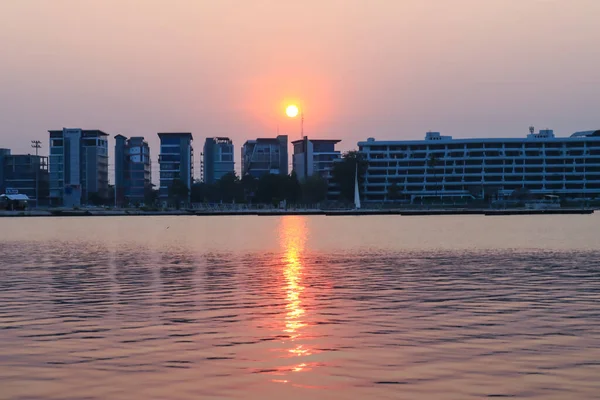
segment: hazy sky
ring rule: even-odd
[[[309,137],[342,139],[342,150],[354,148],[357,141],[370,137],[382,139],[417,139],[430,129],[459,137],[525,135],[529,125],[552,128],[563,136],[577,130],[600,129],[600,0],[93,0],[0,0],[0,147],[10,147],[15,152],[29,152],[30,139],[42,139],[46,154],[48,145],[47,130],[65,127],[98,128],[111,134],[144,135],[150,142],[154,163],[158,154],[157,131],[192,131],[195,138],[196,166],[205,136],[229,136],[234,140],[237,165],[240,147],[247,138],[276,135],[277,125],[294,139],[300,136],[299,120],[285,118],[283,107],[286,100],[296,100],[305,111],[305,132]]]

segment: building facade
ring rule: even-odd
[[[1,186],[3,182],[3,157],[8,156],[10,156],[12,150],[4,148],[0,148],[0,186]],[[0,187],[0,194],[3,193],[4,188]]]
[[[115,138],[115,188],[116,202],[120,207],[131,205],[140,204],[144,203],[145,195],[147,190],[151,189],[151,165],[150,150],[148,144],[143,137],[134,137],[128,138],[122,135],[117,135]]]
[[[86,204],[95,199],[104,200],[108,199],[108,148],[107,133],[97,130],[66,129],[49,131],[50,143],[49,167],[50,200],[53,205],[59,205],[70,207]]]
[[[234,172],[234,147],[231,139],[224,137],[215,137],[213,138],[207,138],[204,145],[203,158],[203,182],[211,184],[219,180],[225,175]]]
[[[367,162],[368,166],[361,194],[363,201],[382,202],[417,199],[426,197],[445,198],[477,198],[509,196],[518,190],[525,190],[538,195],[552,194],[570,198],[590,198],[600,195],[600,131],[589,131],[575,133],[569,137],[555,137],[553,130],[542,130],[537,133],[530,127],[530,133],[522,138],[488,139],[457,139],[434,132],[427,133],[425,140],[405,141],[377,141],[371,138],[366,141],[358,143],[359,151]]]
[[[341,152],[335,149],[335,145],[342,140],[311,140],[305,137],[303,139],[292,142],[293,148],[293,161],[292,159],[293,170],[296,174],[300,182],[316,174],[329,181],[331,177],[331,170],[335,161],[341,158]]]
[[[0,194],[23,194],[28,197],[30,206],[46,205],[48,198],[49,181],[48,168],[48,158],[44,156],[28,155],[12,155],[8,149],[0,149]]]
[[[265,174],[269,174],[288,175],[288,139],[287,135],[280,135],[275,138],[260,138],[246,141],[241,150],[242,172],[242,176],[249,175],[258,178]]]
[[[193,183],[193,165],[194,155],[192,143],[193,137],[191,133],[187,132],[166,132],[158,134],[160,141],[160,151],[159,158],[160,174],[159,197],[161,201],[167,201],[169,194],[169,190],[174,180],[178,179],[184,182],[190,190]]]

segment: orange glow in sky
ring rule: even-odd
[[[197,147],[206,137],[229,136],[237,147],[249,139],[280,134],[298,135],[298,121],[285,116],[285,106],[295,103],[306,116],[304,128],[307,137],[341,139],[340,150],[355,149],[357,141],[372,137],[379,139],[420,139],[428,129],[459,137],[523,136],[530,124],[548,126],[560,134],[600,127],[596,98],[600,90],[597,16],[600,12],[600,1],[415,0],[411,1],[320,0],[292,1],[270,0],[166,1],[162,0],[126,1],[41,0],[37,1],[4,1],[0,6],[0,41],[3,45],[0,67],[0,108],[5,116],[0,134],[1,147],[12,148],[14,153],[28,153],[31,139],[48,140],[47,130],[74,127],[103,130],[113,135],[145,136],[153,150],[158,148],[157,131],[192,131]]]

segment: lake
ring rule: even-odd
[[[587,399],[600,397],[600,218],[597,214],[542,216],[329,217],[319,216],[0,218],[0,399],[287,399],[466,399],[470,398]]]

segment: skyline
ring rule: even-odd
[[[348,0],[307,1],[302,4],[262,0],[241,4],[235,0],[162,2],[108,0],[101,3],[42,0],[0,4],[0,40],[5,50],[4,62],[0,65],[1,147],[11,148],[14,153],[31,153],[30,140],[43,140],[42,155],[48,151],[48,130],[66,127],[103,130],[111,135],[144,136],[152,149],[158,149],[157,131],[191,131],[197,138],[195,148],[207,137],[228,136],[235,142],[236,171],[240,168],[239,148],[248,139],[286,134],[291,141],[300,136],[300,120],[285,117],[285,105],[297,103],[305,115],[305,134],[312,138],[339,138],[341,151],[355,148],[357,142],[371,136],[380,139],[419,139],[429,130],[456,137],[522,137],[530,126],[554,129],[558,136],[600,127],[598,104],[600,49],[596,36],[595,16],[600,10],[600,4],[592,0],[548,1],[457,0],[451,6],[432,1],[408,1],[400,2]],[[108,149],[113,160],[114,142],[112,138]],[[159,153],[151,152],[154,164]]]

